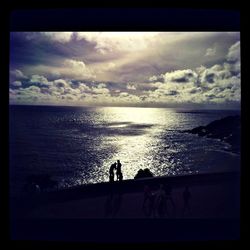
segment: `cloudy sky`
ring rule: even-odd
[[[179,108],[240,108],[241,92],[240,51],[240,34],[236,32],[10,32],[10,70],[9,95],[11,104],[56,105],[94,105],[117,106],[174,107]]]

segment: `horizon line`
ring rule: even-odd
[[[162,108],[180,110],[228,110],[241,111],[241,108],[221,108],[223,109],[215,108],[210,108],[192,107],[194,108],[186,107],[188,108],[182,107],[176,107],[152,106],[132,106],[134,105],[128,106],[124,106],[112,105],[114,106],[106,105],[64,105],[46,104],[22,104],[12,103],[14,104],[9,103],[9,106],[33,106],[56,107],[69,107],[88,108],[111,108]]]

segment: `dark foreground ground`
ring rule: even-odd
[[[144,242],[192,240],[230,240],[239,239],[240,197],[240,173],[226,173],[206,174],[172,177],[162,177],[137,180],[127,180],[120,183],[102,183],[37,195],[33,197],[24,197],[11,203],[11,234],[13,239],[40,240],[57,240],[93,242]],[[172,202],[168,199],[163,213],[159,213],[157,209],[153,209],[147,204],[143,208],[144,186],[148,184],[156,194],[160,184],[172,186]],[[183,190],[188,185],[191,195],[188,206],[184,205]]]

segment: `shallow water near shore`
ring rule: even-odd
[[[212,110],[187,112],[179,110],[160,108],[152,108],[84,107],[60,107],[38,106],[10,106],[10,164],[11,192],[16,193],[20,191],[27,176],[31,174],[48,174],[59,183],[59,187],[66,187],[89,183],[95,183],[108,181],[108,172],[110,165],[118,159],[121,160],[124,179],[133,179],[139,168],[149,168],[155,176],[173,175],[234,170],[240,169],[240,155],[230,153],[230,145],[219,140],[211,139],[187,133],[180,133],[180,131],[207,124],[215,120],[231,115],[239,114],[239,111]]]

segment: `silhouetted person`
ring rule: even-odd
[[[105,215],[108,216],[108,217],[112,215],[113,211],[113,193],[110,193],[107,197],[105,205]]]
[[[157,214],[159,217],[163,217],[165,215],[166,209],[166,194],[164,188],[162,184],[161,183],[158,192],[157,190],[156,197],[156,202],[155,207]]]
[[[121,171],[119,181],[122,181],[123,179],[123,175]]]
[[[174,201],[172,195],[172,187],[168,184],[167,184],[164,189],[165,191],[165,202],[164,206],[165,204],[164,210],[165,208],[166,215],[169,215],[169,203],[170,203],[172,207],[171,212],[172,210],[172,215],[174,215],[176,211],[175,211],[176,209]]]
[[[122,202],[122,200],[123,196],[121,192],[119,192],[115,195],[113,203],[113,216],[116,216],[120,210]]]
[[[122,163],[121,165],[120,160],[117,160],[117,165],[116,170],[117,180],[121,181],[123,178],[122,171],[121,173],[121,169]]]
[[[166,200],[169,200],[171,203],[173,207],[174,208],[175,208],[174,199],[173,201],[172,192],[172,187],[170,185],[166,185],[165,191],[166,193]]]
[[[112,189],[111,191],[107,197],[105,205],[105,216],[110,217],[114,217],[119,213],[122,203],[123,194],[119,187],[118,188],[114,190],[114,193]]]
[[[35,191],[36,193],[40,193],[41,191],[40,186],[37,184],[35,184]]]
[[[37,194],[41,192],[41,188],[40,188],[39,184],[38,184],[34,181],[28,178],[26,181],[26,183],[23,188],[23,191],[29,194],[34,195],[32,194]]]
[[[143,201],[142,208],[146,215],[147,216],[151,216],[152,212],[153,212],[154,204],[154,198],[155,198],[154,194],[148,185],[145,185],[144,188],[144,197]]]
[[[116,163],[114,163],[110,166],[109,173],[109,181],[112,182],[114,181],[114,171],[116,168]]]
[[[190,197],[191,199],[191,194],[189,190],[188,186],[186,186],[183,192],[183,199],[184,203],[183,210],[183,216],[184,214],[187,210],[189,214],[191,213],[191,209],[189,203]]]

